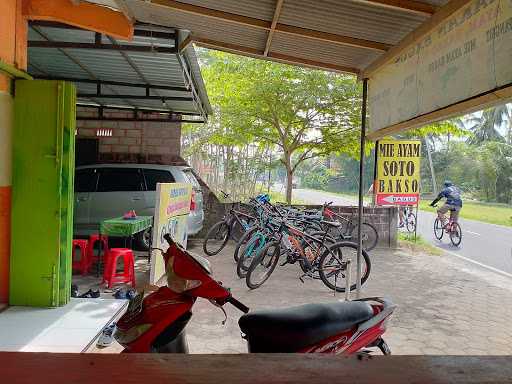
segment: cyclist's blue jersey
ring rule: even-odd
[[[438,194],[438,199],[443,198],[443,197],[447,199],[446,203],[450,205],[452,205],[462,207],[461,191],[456,187],[454,186],[448,186],[450,187],[446,187]]]

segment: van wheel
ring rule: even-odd
[[[148,251],[150,246],[150,239],[152,235],[152,231],[151,228],[149,228],[145,230],[136,235],[136,245],[139,250],[144,251]]]

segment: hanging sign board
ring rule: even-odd
[[[419,201],[420,164],[421,148],[421,142],[414,140],[382,140],[378,142],[377,155],[377,177],[374,187],[377,205],[417,205]]]
[[[187,244],[187,224],[191,198],[192,188],[191,184],[173,183],[158,183],[156,190],[156,201],[152,243],[152,247],[167,251],[168,245],[163,236],[169,233],[176,242],[185,248]],[[161,251],[153,250],[151,256],[150,284],[155,284],[165,274],[165,267]]]
[[[424,115],[423,125],[428,122],[442,119],[470,108],[474,109],[483,104],[477,102],[455,111],[438,112],[429,119],[427,114],[492,92],[493,100],[504,102],[511,93],[504,90],[512,90],[512,0],[473,0],[454,13],[425,35],[421,36],[407,49],[399,54],[388,64],[369,75],[369,108],[371,112],[369,133],[369,137],[379,137],[378,131],[399,124],[404,128],[408,120]]]

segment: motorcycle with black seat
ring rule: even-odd
[[[232,296],[229,290],[213,278],[209,262],[204,258],[193,254],[180,247],[168,234],[164,236],[169,245],[168,251],[162,251],[166,267],[167,285],[144,297],[143,291],[131,301],[126,312],[117,323],[117,328],[114,337],[124,348],[124,353],[188,353],[185,328],[192,315],[192,307],[198,297],[208,299],[213,305],[221,307],[229,303],[244,313],[238,321],[243,337],[247,340],[249,353],[323,353],[348,355],[360,352],[367,353],[369,347],[378,347],[385,355],[390,354],[390,350],[382,338],[389,318],[396,307],[390,300],[376,297],[357,300],[322,304],[308,304],[300,306],[280,309],[251,311],[243,304]]]

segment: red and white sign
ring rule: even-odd
[[[417,205],[419,201],[419,194],[401,194],[397,195],[391,194],[377,194],[377,205]]]

